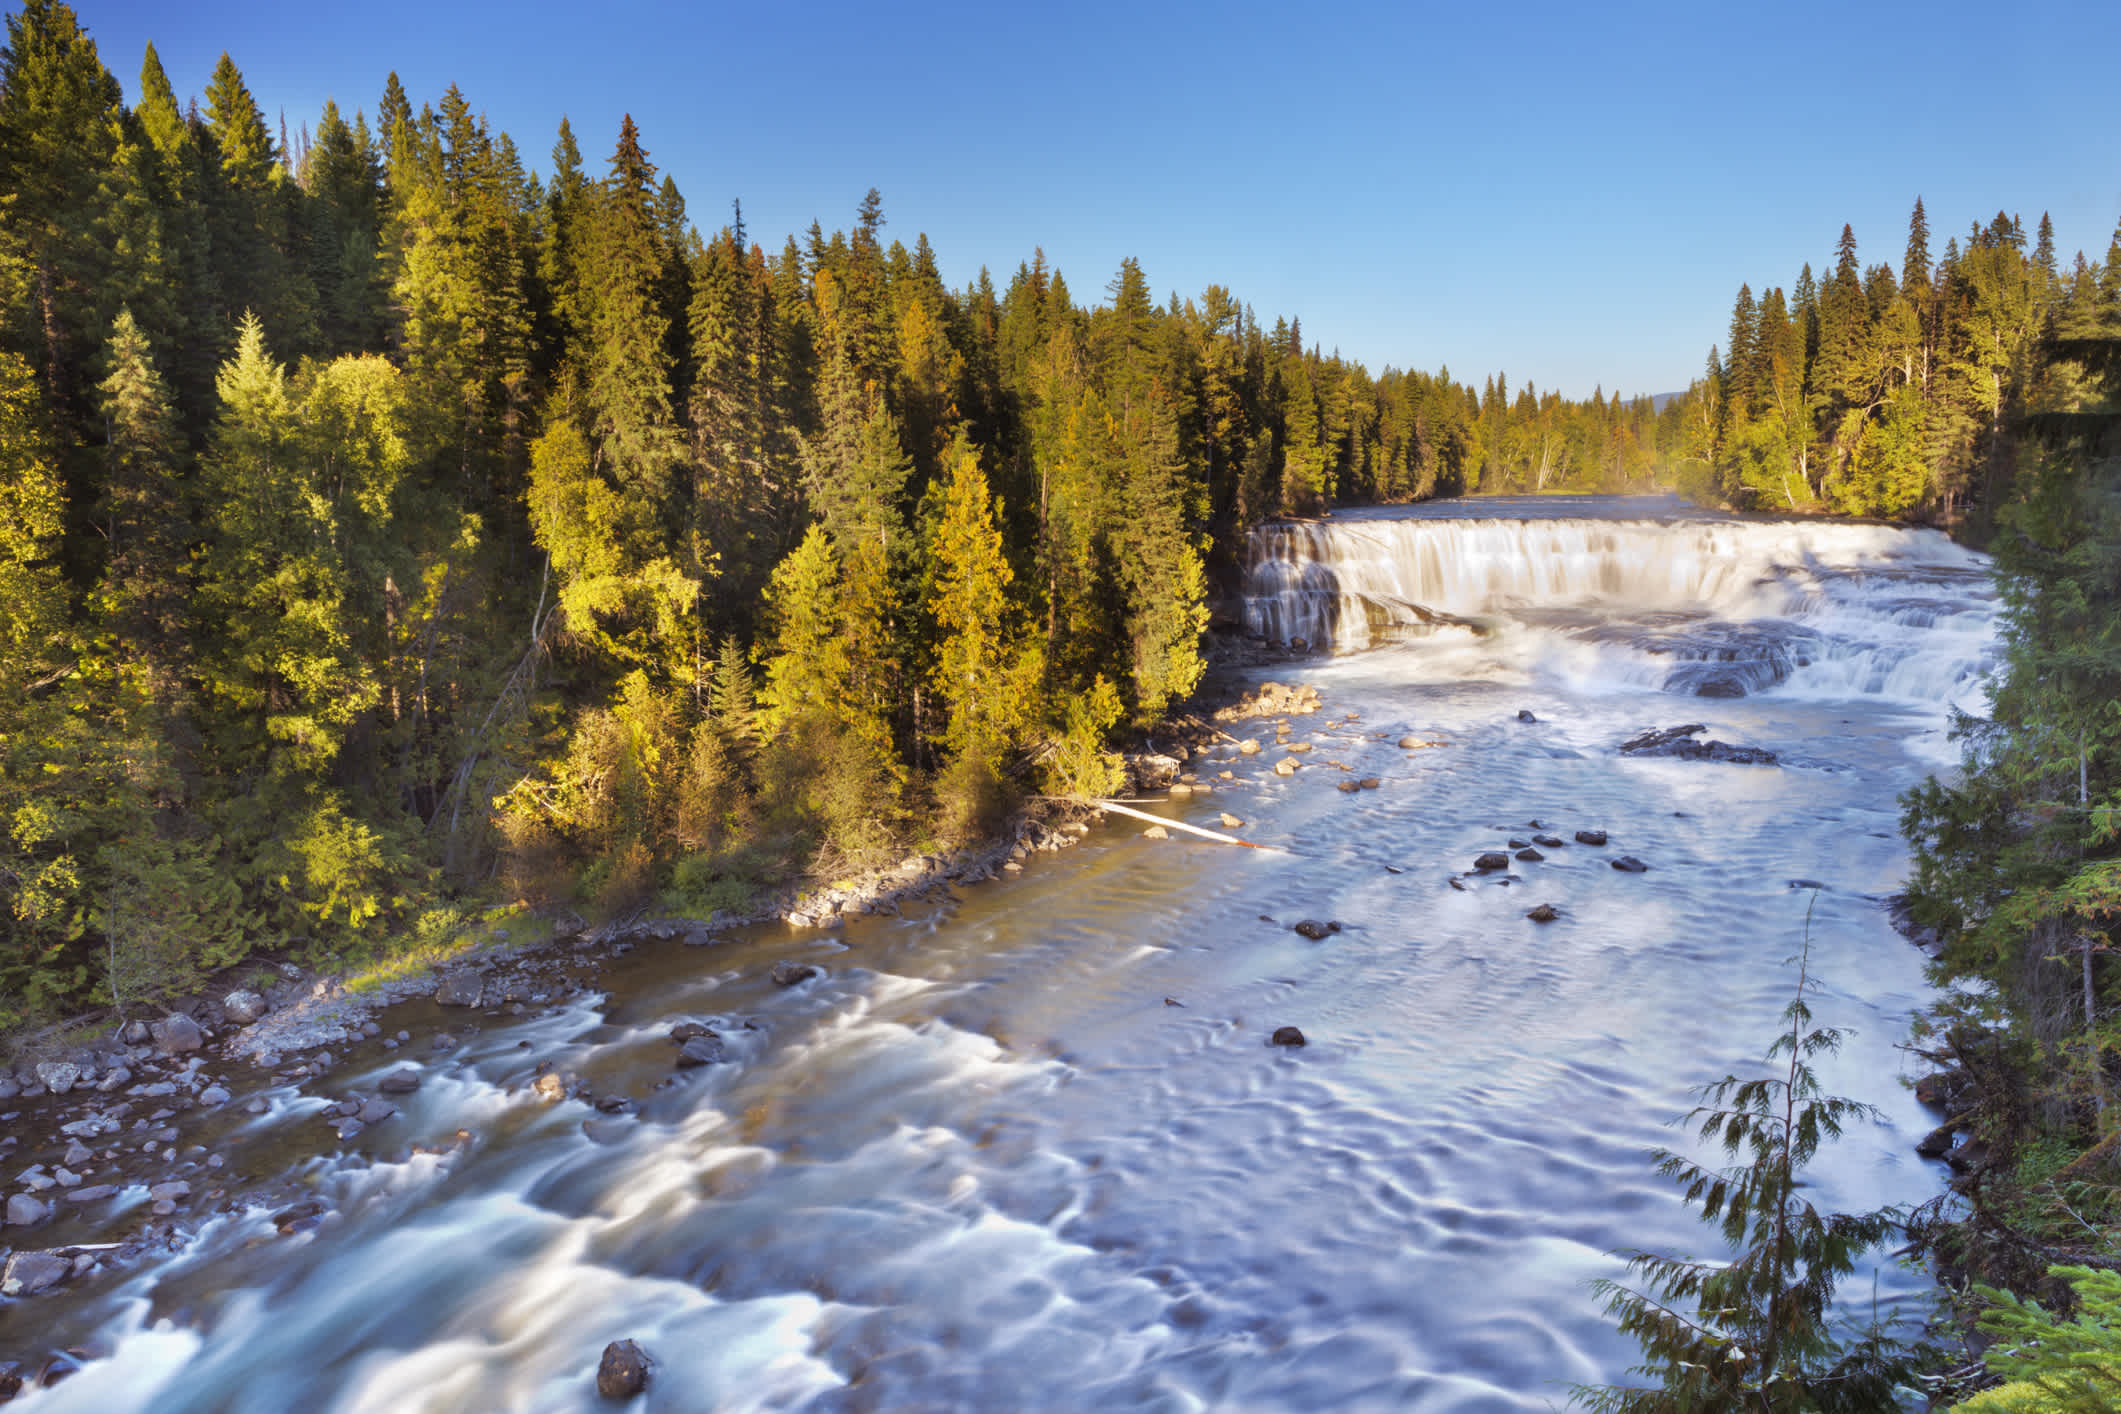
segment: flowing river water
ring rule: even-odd
[[[1616,1248],[1710,1253],[1714,1238],[1645,1160],[1706,1080],[1755,1070],[1791,994],[1809,907],[1818,1020],[1850,1033],[1822,1080],[1879,1108],[1820,1155],[1809,1196],[1828,1209],[1924,1200],[1942,1180],[1911,1148],[1926,1127],[1897,1044],[1925,993],[1919,952],[1893,932],[1881,903],[1905,873],[1895,795],[1948,761],[1946,705],[1978,703],[1994,608],[1982,560],[1929,531],[1712,517],[1634,502],[1545,500],[1367,513],[1257,532],[1248,610],[1258,631],[1341,648],[1281,677],[1315,683],[1326,706],[1289,722],[1306,768],[1278,777],[1271,724],[1232,724],[1268,750],[1189,762],[1216,790],[1159,809],[1211,827],[1225,810],[1280,854],[1145,837],[1129,822],[916,914],[856,919],[838,936],[767,927],[706,948],[651,943],[610,964],[596,994],[484,1027],[426,1066],[388,1141],[441,1147],[395,1160],[370,1134],[295,1170],[339,1216],[313,1231],[277,1236],[266,1205],[211,1218],[184,1254],[4,1312],[9,1345],[90,1339],[109,1356],[19,1407],[51,1412],[589,1410],[603,1344],[632,1336],[657,1362],[643,1410],[1529,1410],[1564,1404],[1570,1382],[1617,1380],[1638,1353],[1605,1320],[1587,1283],[1622,1272]],[[1618,755],[1636,729],[1686,722],[1781,755],[1772,767]],[[577,1100],[540,1106],[524,1086],[539,1058],[640,1099],[638,1115],[602,1122]],[[248,1172],[298,1125],[314,1153],[316,1101],[285,1097],[224,1137]],[[732,1059],[670,1077],[673,1022],[717,1023]],[[1460,879],[1478,853],[1539,831],[1573,841],[1499,875]],[[1927,1281],[1886,1262],[1853,1296],[1919,1305]],[[341,1063],[334,1087],[360,1093],[402,1061],[365,1047]],[[822,976],[783,990],[765,977],[784,958],[818,964]],[[1290,931],[1304,917],[1343,925],[1320,942]],[[1287,1024],[1310,1038],[1300,1051],[1267,1044]],[[434,1024],[418,1003],[388,1021]]]

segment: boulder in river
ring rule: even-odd
[[[549,1071],[538,1076],[533,1083],[533,1090],[542,1102],[553,1103],[565,1098],[566,1088],[565,1082],[558,1073]]]
[[[1533,836],[1532,843],[1536,846],[1547,848],[1558,848],[1565,847],[1565,841],[1555,836],[1548,834],[1538,834]]]
[[[1520,709],[1516,715],[1519,722],[1528,723],[1535,723],[1539,720],[1533,712],[1528,709]]]
[[[1292,930],[1307,939],[1320,940],[1341,931],[1341,925],[1337,922],[1320,922],[1316,920],[1304,919],[1293,925]]]
[[[386,1101],[380,1099],[372,1098],[362,1103],[353,1117],[357,1119],[364,1125],[374,1125],[387,1121],[398,1113],[397,1108]]]
[[[1238,752],[1243,755],[1257,755],[1261,749],[1260,743],[1255,739],[1244,739],[1238,743]]]
[[[379,1090],[386,1094],[407,1094],[418,1090],[422,1084],[420,1072],[410,1068],[401,1068],[385,1076],[378,1084]]]
[[[640,1345],[632,1339],[609,1343],[602,1353],[596,1376],[598,1393],[606,1399],[628,1400],[640,1394],[646,1387],[651,1361]]]
[[[1357,783],[1360,789],[1369,790],[1379,789],[1381,785],[1381,779],[1376,777],[1363,777]]]
[[[82,1073],[80,1067],[70,1062],[48,1062],[39,1062],[34,1068],[34,1073],[41,1084],[53,1095],[66,1095],[80,1081]]]
[[[1578,843],[1590,846],[1601,847],[1607,843],[1607,833],[1601,830],[1587,830],[1576,830],[1574,837]]]
[[[41,1201],[26,1193],[17,1193],[8,1199],[5,1211],[5,1221],[9,1226],[26,1227],[42,1221],[49,1213],[49,1208]]]
[[[1300,1029],[1294,1026],[1282,1026],[1273,1031],[1269,1044],[1276,1046],[1294,1048],[1306,1046],[1307,1041]]]
[[[1526,847],[1516,851],[1514,857],[1518,860],[1528,862],[1542,862],[1546,857],[1534,848]]]
[[[1762,748],[1736,746],[1716,740],[1696,741],[1692,738],[1707,730],[1705,725],[1697,723],[1662,729],[1648,729],[1622,743],[1618,749],[1621,754],[1636,756],[1656,756],[1695,760],[1707,760],[1738,764],[1775,765],[1778,760],[1776,753]]]
[[[0,1270],[0,1295],[14,1296],[35,1295],[57,1284],[66,1278],[72,1268],[69,1260],[55,1252],[37,1251],[15,1252]]]
[[[1143,831],[1143,837],[1151,839],[1166,839],[1170,837],[1168,829],[1161,825],[1152,825]]]
[[[710,1034],[695,1037],[685,1042],[679,1051],[675,1062],[678,1068],[691,1068],[723,1061],[726,1057],[724,1044],[720,1038]]]
[[[770,974],[771,981],[778,987],[790,987],[819,976],[819,970],[812,965],[785,961],[774,964]]]
[[[1472,867],[1478,872],[1489,872],[1505,870],[1509,867],[1510,860],[1507,854],[1496,851],[1486,851],[1477,856]]]
[[[1220,814],[1220,822],[1225,829],[1235,829],[1242,828],[1246,822],[1242,819],[1226,811]]]
[[[669,1036],[672,1041],[682,1044],[697,1038],[716,1034],[711,1026],[695,1021],[686,1021],[678,1024],[671,1029]]]
[[[238,989],[225,995],[222,1000],[222,1014],[227,1021],[234,1025],[245,1026],[255,1022],[266,1014],[268,1006],[264,997],[255,991],[244,989]]]
[[[1348,779],[1337,782],[1337,789],[1343,793],[1354,794],[1362,790],[1359,781]]]
[[[479,1005],[483,991],[483,980],[477,973],[461,969],[443,974],[437,985],[435,999],[438,1004],[448,1006],[475,1007]]]
[[[1611,860],[1611,867],[1617,871],[1640,874],[1647,871],[1649,867],[1646,863],[1632,856],[1624,855]]]
[[[192,1018],[177,1012],[152,1025],[151,1030],[154,1045],[164,1056],[199,1050],[204,1044],[205,1038],[203,1030]]]
[[[1525,916],[1532,921],[1546,923],[1554,921],[1560,916],[1558,911],[1550,904],[1541,903],[1527,912]]]

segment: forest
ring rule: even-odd
[[[181,101],[150,46],[130,98],[70,6],[33,0],[8,20],[0,77],[0,653],[0,1025],[177,994],[259,952],[352,960],[458,928],[494,901],[564,902],[608,916],[654,898],[709,911],[794,875],[834,877],[907,847],[973,837],[1019,794],[1109,789],[1115,741],[1181,703],[1202,678],[1204,629],[1249,525],[1265,517],[1451,494],[1677,490],[1710,504],[1922,519],[1985,540],[2042,477],[2019,477],[2025,418],[2082,393],[2089,375],[2065,353],[2112,318],[2121,253],[2060,269],[2045,219],[2030,253],[2018,218],[1999,216],[1933,255],[1919,201],[1900,270],[1861,263],[1845,229],[1826,278],[1738,293],[1727,340],[1691,388],[1664,399],[1559,393],[1351,363],[1220,287],[1160,299],[1130,259],[1085,303],[1035,249],[1008,277],[946,287],[928,237],[893,239],[878,192],[861,197],[845,229],[758,240],[742,221],[698,222],[629,118],[593,161],[563,118],[540,171],[455,88],[416,106],[393,74],[372,103],[272,125],[226,54],[201,99]]]

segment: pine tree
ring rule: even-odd
[[[1821,1214],[1807,1197],[1803,1173],[1822,1142],[1838,1137],[1845,1122],[1872,1116],[1871,1106],[1821,1094],[1811,1062],[1839,1048],[1839,1031],[1811,1025],[1808,918],[1795,995],[1783,1013],[1788,1028],[1766,1052],[1774,1071],[1748,1080],[1728,1076],[1702,1090],[1704,1104],[1687,1116],[1703,1142],[1714,1141],[1740,1165],[1712,1169],[1669,1150],[1657,1151],[1658,1171],[1678,1184],[1706,1222],[1715,1223],[1732,1252],[1728,1260],[1700,1260],[1636,1253],[1628,1264],[1648,1282],[1646,1293],[1607,1280],[1594,1283],[1622,1331],[1641,1343],[1646,1360],[1632,1372],[1659,1380],[1657,1387],[1578,1388],[1576,1395],[1593,1409],[1738,1414],[1752,1409],[1854,1414],[1893,1406],[1893,1389],[1913,1373],[1909,1354],[1877,1330],[1837,1333],[1831,1305],[1834,1289],[1863,1255],[1900,1228],[1898,1213]]]

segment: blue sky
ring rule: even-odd
[[[1672,391],[1697,375],[1742,279],[1761,289],[1827,263],[1844,220],[1854,225],[1864,259],[1900,262],[1912,199],[1925,198],[1935,244],[2000,210],[2053,217],[2062,252],[2102,256],[2121,213],[2121,104],[2111,62],[2121,47],[2121,4],[1547,5],[1298,5],[644,4],[635,1],[298,5],[213,0],[80,0],[77,9],[131,98],[144,42],[154,41],[180,97],[201,93],[226,48],[269,115],[297,128],[329,97],[372,112],[392,68],[418,107],[455,82],[542,174],[563,112],[600,176],[626,111],[702,226],[720,226],[738,197],[755,239],[847,225],[866,188],[882,190],[890,238],[928,233],[953,286],[990,267],[999,285],[1040,244],[1080,299],[1099,298],[1123,257],[1137,257],[1160,298],[1223,283],[1266,319],[1300,316],[1307,339],[1364,361],[1564,390]]]

